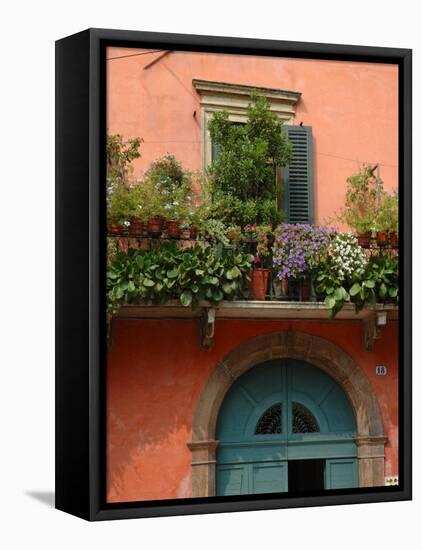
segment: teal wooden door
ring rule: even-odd
[[[290,359],[266,362],[253,368],[238,379],[227,393],[220,410],[217,426],[217,438],[220,444],[217,450],[216,495],[228,495],[285,492],[289,490],[289,460],[324,460],[324,489],[331,489],[358,486],[354,415],[348,399],[339,385],[321,370],[305,362]]]

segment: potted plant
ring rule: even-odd
[[[365,247],[369,246],[376,224],[378,195],[382,192],[383,182],[373,174],[377,166],[368,165],[364,165],[364,167],[347,179],[347,188],[346,192],[345,205],[341,213],[338,218],[356,232],[359,244]]]
[[[242,235],[242,231],[240,227],[236,225],[230,225],[227,229],[226,234],[229,241],[234,242],[238,242],[240,239]]]
[[[250,295],[252,300],[257,300],[264,301],[267,295],[268,283],[271,271],[271,253],[268,236],[272,233],[272,228],[269,224],[268,225],[260,226],[249,227],[249,229],[251,236],[256,242],[256,256],[253,261],[253,269],[251,273],[250,286]]]
[[[157,237],[161,236],[164,222],[164,210],[162,200],[154,186],[148,181],[144,183],[145,187],[144,186],[145,199],[143,209],[143,219],[145,219],[147,224],[147,231],[150,236]]]
[[[146,211],[145,207],[147,200],[143,183],[137,183],[137,184],[129,186],[128,191],[128,217],[130,225],[129,226],[129,235],[134,236],[143,236],[145,229],[145,219]]]
[[[384,193],[381,195],[379,205],[377,212],[376,226],[377,228],[377,242],[381,245],[386,245],[389,240],[392,247],[397,247],[398,243],[397,233],[398,235],[398,194],[394,191],[392,194]]]
[[[116,181],[112,187],[108,189],[107,202],[107,225],[108,233],[114,235],[120,235],[126,233],[126,224],[128,223],[130,207],[129,194],[122,182]]]
[[[305,278],[309,283],[309,275],[313,275],[321,259],[326,254],[333,237],[335,230],[321,226],[315,226],[308,224],[280,224],[275,231],[275,240],[272,247],[273,255],[273,265],[276,271],[277,276],[286,290],[288,284],[287,281],[299,281],[299,298],[307,298],[310,294],[303,282]]]

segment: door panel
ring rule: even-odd
[[[226,465],[224,466],[218,466],[217,471],[217,496],[223,496],[247,494],[248,492],[248,476],[247,465],[235,466]]]
[[[358,487],[358,478],[357,459],[332,459],[326,460],[325,475],[325,488],[330,489],[351,488]]]
[[[256,494],[263,493],[282,492],[286,492],[288,489],[287,462],[277,463],[266,463],[253,464],[250,465],[251,471],[251,493]]]

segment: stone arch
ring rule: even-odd
[[[192,429],[192,440],[188,445],[192,452],[192,497],[213,496],[215,492],[215,478],[216,450],[218,443],[215,438],[217,420],[220,407],[228,390],[236,379],[248,370],[259,364],[269,360],[287,358],[303,360],[321,369],[334,379],[343,389],[350,401],[355,415],[357,431],[356,442],[358,447],[359,483],[361,487],[379,486],[384,485],[384,450],[386,439],[384,432],[381,412],[372,385],[362,370],[347,353],[335,344],[320,337],[299,331],[288,330],[268,333],[256,337],[242,344],[227,354],[218,364],[209,377],[198,400],[194,415]]]

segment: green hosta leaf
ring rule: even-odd
[[[130,292],[134,292],[135,290],[135,285],[133,281],[129,281],[128,286],[128,291]]]
[[[233,291],[233,287],[231,283],[225,282],[222,286],[222,288],[225,294],[231,294]]]
[[[203,276],[205,272],[204,271],[204,270],[199,269],[195,269],[195,274],[198,276]]]
[[[174,269],[167,271],[167,276],[168,278],[173,279],[177,277],[179,273],[177,269]]]
[[[124,290],[119,286],[118,286],[115,291],[115,293],[116,299],[120,299],[122,298],[124,294]]]
[[[372,280],[366,280],[361,284],[367,288],[371,289],[375,287],[375,282]]]
[[[158,293],[159,292],[163,289],[164,285],[162,282],[158,281],[158,283],[157,281],[155,285],[155,289]]]
[[[331,296],[327,296],[325,299],[325,303],[329,309],[333,309],[335,307],[336,303],[336,302],[335,298]]]
[[[223,295],[222,291],[218,288],[217,288],[212,291],[212,299],[217,302],[222,300],[223,299]]]
[[[361,291],[361,287],[359,283],[354,283],[354,284],[349,291],[350,296],[355,296]]]
[[[387,288],[385,284],[383,283],[382,282],[379,288],[379,294],[382,299],[384,299],[387,293]]]
[[[191,287],[192,292],[196,294],[196,292],[197,294],[199,290],[199,286],[197,284],[193,284]]]
[[[143,281],[143,285],[147,287],[153,287],[155,283],[151,279],[145,278]]]
[[[180,295],[180,300],[183,306],[187,307],[188,306],[192,303],[192,299],[193,297],[191,291],[187,290]]]
[[[340,301],[344,300],[344,289],[342,288],[336,288],[334,293],[334,297],[336,301]]]
[[[390,288],[388,291],[389,296],[393,298],[396,298],[398,294],[398,288]]]

